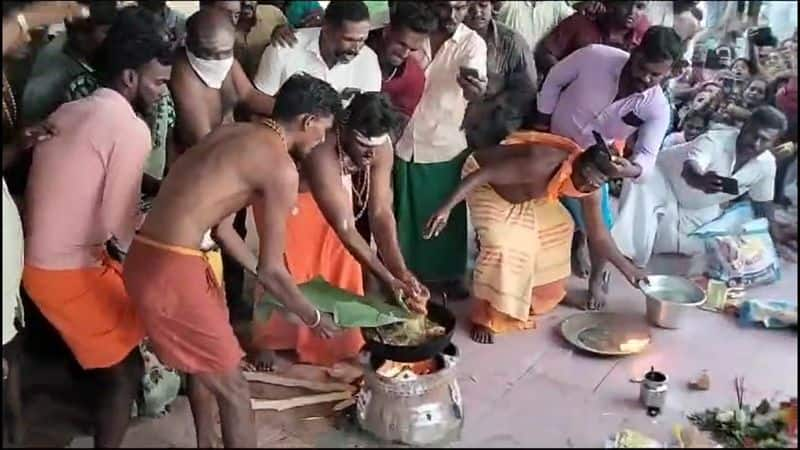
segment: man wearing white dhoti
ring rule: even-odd
[[[660,152],[654,169],[643,182],[633,183],[626,181],[620,199],[619,215],[612,230],[612,235],[621,251],[640,266],[646,265],[652,253],[675,253],[691,255],[701,250],[699,241],[688,236],[699,227],[721,215],[723,204],[739,196],[722,192],[722,176],[737,179],[739,195],[748,193],[758,215],[773,219],[773,201],[776,166],[775,158],[769,150],[786,129],[787,123],[785,116],[777,109],[766,106],[757,109],[741,129],[729,127],[716,127],[690,142],[673,147],[669,152]]]

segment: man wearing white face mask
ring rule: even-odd
[[[220,124],[233,122],[233,108],[242,105],[251,112],[266,115],[272,111],[272,101],[255,89],[240,65],[234,58],[235,29],[229,15],[217,8],[202,8],[187,20],[187,34],[185,50],[179,53],[173,69],[170,85],[175,101],[178,120],[176,130],[176,140],[179,147],[178,151],[191,147]]]

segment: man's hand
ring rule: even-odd
[[[709,171],[702,175],[696,177],[695,183],[695,187],[700,190],[708,194],[718,193],[722,192],[723,186],[722,178],[717,173],[713,171]]]
[[[414,275],[409,270],[403,273],[394,289],[396,293],[402,293],[406,304],[412,311],[423,314],[427,314],[427,303],[430,298],[430,293],[428,289],[418,281]]]
[[[333,337],[338,334],[340,330],[335,324],[332,319],[330,315],[324,313],[320,313],[320,320],[319,324],[311,329],[317,336],[323,339],[329,339]]]
[[[57,134],[57,131],[51,123],[45,121],[36,125],[31,126],[24,129],[19,136],[18,141],[19,149],[26,151],[31,150],[39,143],[48,140]]]
[[[487,80],[482,79],[468,75],[463,76],[460,72],[457,76],[457,81],[464,93],[465,98],[469,101],[475,101],[481,99],[485,92],[487,84]]]
[[[297,43],[297,39],[294,31],[289,24],[282,24],[284,25],[279,25],[274,29],[272,33],[271,40],[272,45],[275,45],[281,47],[293,47]]]
[[[438,236],[445,228],[449,219],[450,209],[439,208],[427,222],[423,238],[427,240]]]
[[[636,164],[623,157],[612,156],[611,161],[612,170],[616,172],[610,175],[613,178],[637,178],[641,173],[641,168]]]
[[[628,282],[634,287],[639,288],[641,284],[649,284],[648,276],[646,270],[637,266],[632,262],[629,261],[625,266],[619,269]]]

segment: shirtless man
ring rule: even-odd
[[[446,226],[451,210],[466,199],[479,240],[479,252],[474,273],[472,293],[475,298],[471,319],[473,324],[471,336],[477,343],[492,344],[495,334],[535,327],[534,316],[550,312],[566,295],[565,285],[570,273],[570,252],[573,222],[565,207],[557,199],[561,196],[580,197],[590,247],[613,263],[634,286],[646,278],[643,272],[619,252],[601,218],[599,188],[613,171],[609,152],[597,144],[584,151],[569,139],[546,133],[524,131],[514,133],[499,146],[477,152],[467,158],[462,171],[462,181],[441,207],[432,215],[426,227],[425,239],[435,237]]]
[[[240,105],[246,107],[250,112],[266,115],[271,114],[272,100],[255,89],[239,63],[234,58],[235,28],[229,16],[217,8],[207,7],[200,10],[188,19],[185,51],[179,52],[174,65],[170,86],[175,102],[177,115],[176,138],[178,146],[184,149],[194,146],[199,140],[221,124],[233,122],[233,110]]]
[[[310,190],[328,222],[349,251],[391,291],[402,291],[407,297],[427,301],[427,291],[406,266],[399,246],[393,208],[392,175],[393,153],[390,141],[390,133],[400,119],[385,94],[372,92],[356,94],[346,111],[347,123],[337,125],[329,131],[326,140],[303,163],[301,170],[301,188]],[[342,174],[346,176],[360,174],[361,184],[352,188],[359,203],[354,205],[360,216],[366,210],[377,245],[378,255],[373,251],[355,228],[355,216],[350,191],[336,188],[342,186]],[[424,303],[416,306],[423,309]],[[380,253],[383,263],[378,257]]]
[[[252,448],[256,447],[256,434],[251,410],[249,389],[239,367],[243,353],[229,323],[224,295],[200,249],[203,237],[208,229],[215,229],[215,239],[247,270],[255,274],[259,282],[255,298],[260,298],[265,290],[284,304],[287,310],[298,317],[321,337],[329,338],[338,331],[332,319],[322,314],[303,297],[286,269],[284,258],[286,223],[297,199],[298,179],[296,164],[323,140],[341,106],[339,96],[327,83],[301,73],[288,80],[278,93],[272,118],[258,123],[241,123],[222,126],[211,133],[172,167],[126,259],[123,274],[127,291],[138,307],[155,352],[164,363],[188,375],[188,392],[196,427],[198,448],[210,447],[215,441],[214,400],[219,408],[225,447]],[[233,213],[251,205],[258,205],[263,215],[259,221],[260,248],[258,258],[254,257],[232,227]]]
[[[339,122],[326,138],[302,163],[300,189],[297,206],[287,224],[286,245],[286,264],[296,283],[300,284],[320,276],[336,287],[357,295],[365,294],[363,271],[369,271],[383,284],[386,293],[404,293],[411,308],[423,312],[430,293],[407,268],[399,248],[396,225],[392,208],[393,198],[391,184],[393,157],[389,134],[399,119],[387,97],[380,92],[356,94]],[[328,366],[356,358],[364,343],[359,328],[347,329],[334,339],[322,341],[305,327],[288,324],[282,316],[273,314],[265,321],[255,321],[250,359],[260,369],[273,363],[274,350],[289,350],[295,353],[299,362]],[[356,217],[366,215],[375,233],[377,252],[372,249],[355,227]],[[254,208],[257,218],[263,216]]]
[[[255,89],[239,63],[234,58],[235,28],[230,7],[238,8],[238,2],[211,2],[189,18],[187,25],[186,50],[178,53],[173,69],[170,87],[175,103],[177,118],[175,134],[177,155],[195,145],[205,136],[221,124],[234,122],[234,110],[239,104],[251,112],[267,115],[271,113],[273,100]],[[243,276],[241,269],[234,262],[232,256],[225,252],[221,255],[227,298],[235,305],[234,316],[249,316],[250,311],[238,302],[242,296]],[[243,210],[236,217],[234,226],[241,237],[246,235],[245,214]]]

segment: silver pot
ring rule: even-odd
[[[650,283],[639,285],[646,298],[646,314],[649,321],[656,326],[673,329],[679,328],[684,316],[690,313],[706,301],[706,295],[701,289],[689,280],[683,277],[664,275],[654,275],[648,277]]]

